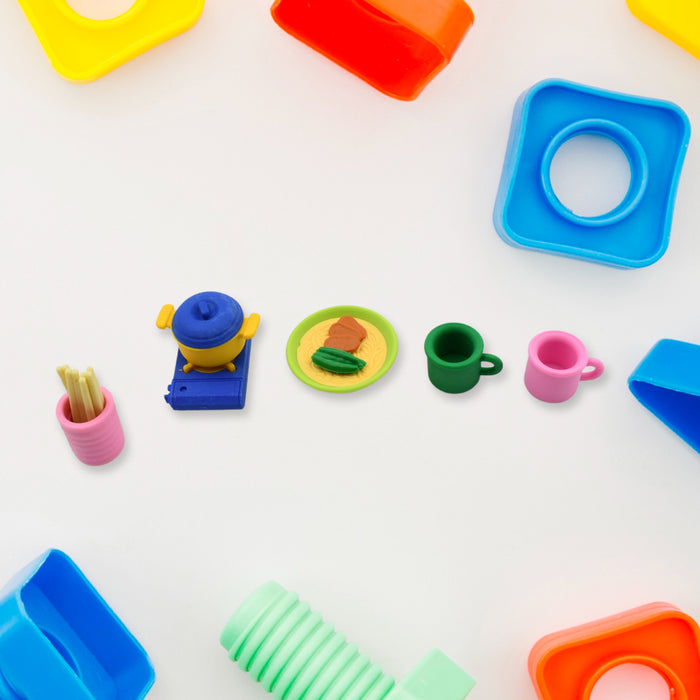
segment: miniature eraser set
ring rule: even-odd
[[[492,219],[497,233],[508,245],[623,268],[644,268],[659,260],[669,246],[675,198],[690,138],[690,121],[680,106],[659,99],[628,95],[552,78],[526,89],[516,103]],[[0,696],[9,700],[137,700],[146,696],[156,678],[145,650],[67,554],[51,549],[18,573],[0,595]],[[269,581],[244,600],[220,633],[220,642],[231,660],[280,700],[464,700],[476,683],[462,667],[437,649],[430,650],[400,682],[387,675],[296,595]],[[450,62],[476,19],[465,0],[338,0],[334,2],[275,0],[270,12],[278,27],[383,93],[399,100],[414,100]],[[638,663],[662,675],[673,697],[700,700],[700,629],[693,619],[672,605],[656,602],[546,636],[533,646],[529,659],[529,673],[540,700],[587,700],[600,677],[619,664]],[[177,411],[244,410],[260,315],[246,312],[235,298],[224,292],[204,291],[160,310],[154,325],[171,332],[177,346],[174,371],[163,399]],[[205,8],[203,0],[139,0],[125,14],[110,20],[90,20],[78,14],[63,0],[18,0],[56,72],[74,82],[89,82],[195,25]],[[342,304],[319,310],[298,321],[288,337],[285,357],[292,373],[308,388],[342,395],[371,386],[393,368],[399,348],[393,323],[372,308]],[[628,377],[629,393],[692,448],[700,453],[700,344],[662,338]],[[631,180],[626,196],[610,213],[589,217],[578,215],[561,203],[551,183],[551,165],[562,144],[583,133],[604,136],[620,146],[630,164]],[[65,365],[57,369],[66,391],[56,406],[56,418],[76,458],[90,467],[108,464],[121,454],[125,440],[115,400],[90,367],[82,373]],[[581,383],[598,379],[606,369],[579,338],[564,330],[545,330],[523,344],[522,380],[526,391],[538,401],[556,405],[573,399]],[[436,324],[424,340],[427,380],[441,393],[466,394],[504,369],[480,332],[459,320]],[[629,9],[642,21],[700,59],[700,4],[692,0],[628,0]]]

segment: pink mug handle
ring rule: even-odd
[[[604,364],[599,359],[595,358],[589,358],[586,367],[593,367],[593,369],[589,371],[585,371],[585,367],[581,375],[581,381],[591,380],[595,379],[602,375],[604,368]]]

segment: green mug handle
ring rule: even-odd
[[[494,355],[485,353],[481,357],[481,362],[489,362],[493,365],[490,367],[480,367],[480,375],[494,375],[499,373],[503,368],[503,363],[501,359]]]

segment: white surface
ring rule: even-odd
[[[670,248],[660,262],[641,271],[624,271],[510,248],[495,235],[491,216],[515,99],[540,78],[559,77],[620,91],[673,100],[684,108],[695,126],[700,121],[700,62],[632,17],[622,0],[473,0],[477,23],[453,61],[414,104],[388,99],[280,31],[269,17],[268,0],[210,1],[197,27],[90,85],[70,85],[53,72],[17,2],[0,3],[1,122],[0,209],[4,368],[0,580],[52,545],[68,551],[149,651],[158,674],[152,700],[263,699],[265,694],[229,662],[217,639],[227,618],[250,591],[271,577],[299,593],[389,672],[402,677],[433,645],[441,648],[478,679],[473,699],[535,697],[526,673],[526,654],[541,635],[660,598],[700,618],[699,456],[636,402],[626,388],[627,377],[656,340],[667,336],[700,343],[697,210],[700,152],[692,139],[678,195]],[[172,375],[177,346],[153,325],[159,308],[207,288],[229,293],[264,319],[254,343],[247,407],[243,412],[173,413],[161,398]],[[302,317],[339,302],[370,306],[390,319],[400,338],[399,358],[385,379],[358,394],[335,396],[312,391],[290,374],[283,355],[288,335]],[[53,413],[62,388],[53,368],[65,362],[82,369],[90,363],[115,397],[127,437],[124,455],[108,469],[89,469],[75,461]],[[560,407],[537,403],[524,389],[522,378],[529,338],[548,327],[573,331],[607,364],[606,374]],[[505,363],[504,372],[461,397],[441,394],[428,383],[422,341],[433,326],[451,320],[473,324]]]

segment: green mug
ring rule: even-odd
[[[424,346],[428,364],[428,375],[431,382],[436,388],[448,393],[463,393],[474,387],[478,382],[481,375],[496,375],[502,370],[503,364],[500,358],[484,352],[484,344],[481,336],[474,328],[460,323],[445,323],[433,329],[426,338]],[[490,366],[482,366],[483,362],[490,363]]]

